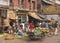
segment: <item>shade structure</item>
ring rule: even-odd
[[[43,20],[34,12],[29,12],[29,14],[28,15],[36,19],[41,20]]]
[[[16,13],[12,10],[8,10],[8,13],[9,17],[7,18],[11,19],[15,19],[14,20],[19,18],[16,18]]]

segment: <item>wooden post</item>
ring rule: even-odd
[[[28,19],[28,14],[26,14],[26,22],[30,21]]]

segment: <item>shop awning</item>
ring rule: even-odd
[[[11,10],[8,11],[9,17],[10,19],[14,19],[14,20],[19,18],[16,18],[15,12]]]
[[[43,20],[34,12],[29,12],[29,16],[30,16],[36,19],[41,20]]]

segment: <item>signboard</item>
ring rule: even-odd
[[[0,0],[0,5],[4,6],[8,6],[9,4],[9,0]]]
[[[16,17],[14,11],[10,10],[8,10],[8,17],[11,19],[16,19]]]
[[[42,9],[44,14],[60,14],[60,6],[44,6],[43,9]]]

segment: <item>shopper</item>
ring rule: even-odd
[[[56,20],[55,24],[54,29],[55,27],[55,34],[56,36],[58,31],[57,27],[58,25]]]

